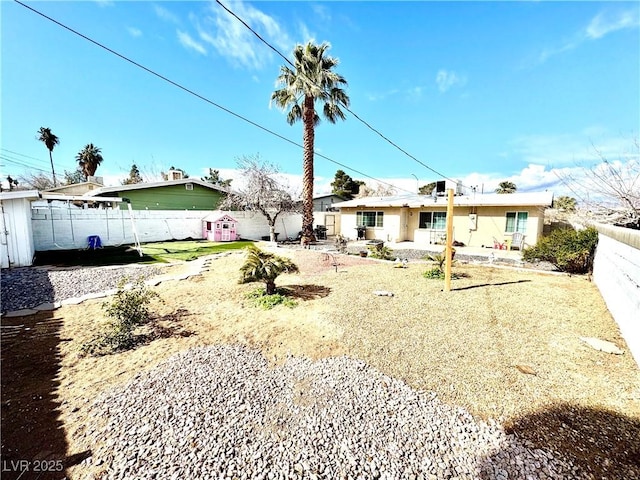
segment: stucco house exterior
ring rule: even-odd
[[[43,191],[50,194],[69,195],[83,195],[94,190],[104,187],[103,178],[94,176],[88,177],[87,181],[73,184],[65,185],[48,189]]]
[[[447,207],[447,196],[411,195],[360,198],[338,203],[333,206],[340,208],[341,233],[350,238],[357,238],[357,227],[365,226],[365,239],[379,239],[391,242],[411,241],[425,245],[443,243],[445,239]],[[537,192],[533,193],[454,195],[453,220],[454,240],[472,247],[493,246],[494,241],[502,242],[509,241],[515,231],[525,234],[525,246],[533,245],[542,234],[543,230],[545,209],[552,206],[553,192]]]
[[[142,183],[99,188],[86,193],[85,196],[102,196],[126,198],[130,201],[132,209],[137,210],[216,210],[220,202],[227,192],[224,188],[193,178],[182,178],[180,179],[149,183]]]

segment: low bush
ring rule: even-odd
[[[389,260],[393,259],[392,255],[392,251],[388,247],[381,244],[373,245],[368,247],[369,251],[369,255],[371,258],[378,259]]]
[[[554,265],[558,270],[569,273],[588,273],[592,271],[593,261],[598,240],[598,232],[593,226],[582,230],[566,229],[553,231],[549,236],[540,238],[536,245],[524,249],[522,259],[528,262],[547,261]]]
[[[267,310],[271,309],[278,305],[282,305],[289,308],[293,308],[297,306],[297,302],[291,298],[287,296],[288,291],[285,289],[276,289],[276,292],[272,294],[267,294],[265,288],[258,288],[247,293],[245,296],[255,306],[262,309]]]
[[[103,309],[111,320],[103,330],[81,345],[80,349],[82,353],[95,356],[104,355],[134,348],[141,338],[134,336],[134,329],[148,322],[151,316],[149,305],[153,299],[159,299],[159,295],[155,292],[148,289],[141,276],[132,285],[130,289],[125,288],[128,278],[123,278],[119,283],[117,292],[112,300],[101,305]]]

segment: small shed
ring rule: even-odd
[[[16,191],[0,193],[0,264],[2,268],[28,266],[32,264],[35,253],[31,219],[31,201],[40,198],[40,193],[36,190]]]
[[[203,238],[206,238],[211,241],[235,241],[237,238],[237,229],[238,221],[226,214],[213,221],[207,220],[206,217],[203,221]]]

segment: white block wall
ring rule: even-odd
[[[134,240],[132,225],[129,211],[105,209],[51,208],[44,207],[32,209],[32,222],[35,251],[78,249],[86,248],[88,244],[87,237],[98,234],[104,246],[115,246],[133,244]],[[208,218],[211,222],[221,216],[224,212],[200,211],[149,211],[133,210],[133,216],[140,243],[159,241],[178,240],[190,238],[203,238],[203,219]],[[269,227],[264,216],[251,212],[226,212],[239,222],[238,231],[242,238],[251,239],[258,239],[269,234]],[[278,217],[276,231],[280,233],[279,239],[289,236],[295,237],[301,228],[301,215],[289,215]]]
[[[593,278],[603,297],[610,312],[616,321],[624,338],[636,361],[640,367],[640,231],[617,227],[605,226],[598,226],[599,234],[598,245],[594,261]]]

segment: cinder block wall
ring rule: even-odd
[[[599,232],[599,240],[594,262],[593,278],[605,301],[610,312],[616,321],[636,362],[640,366],[640,313],[640,231],[607,225],[595,225]]]
[[[98,234],[104,247],[134,244],[133,223],[136,229],[140,243],[185,239],[190,238],[203,238],[203,219],[206,217],[212,221],[221,216],[224,212],[178,210],[158,211],[134,210],[132,223],[129,210],[96,209],[52,208],[35,208],[32,212],[32,223],[35,251],[83,249],[88,247],[87,237]],[[263,215],[252,212],[226,212],[239,221],[238,232],[244,239],[258,239],[269,234],[268,222]],[[300,230],[302,221],[300,214],[280,216],[277,221],[276,231],[280,233],[279,240],[289,236],[295,237]]]

